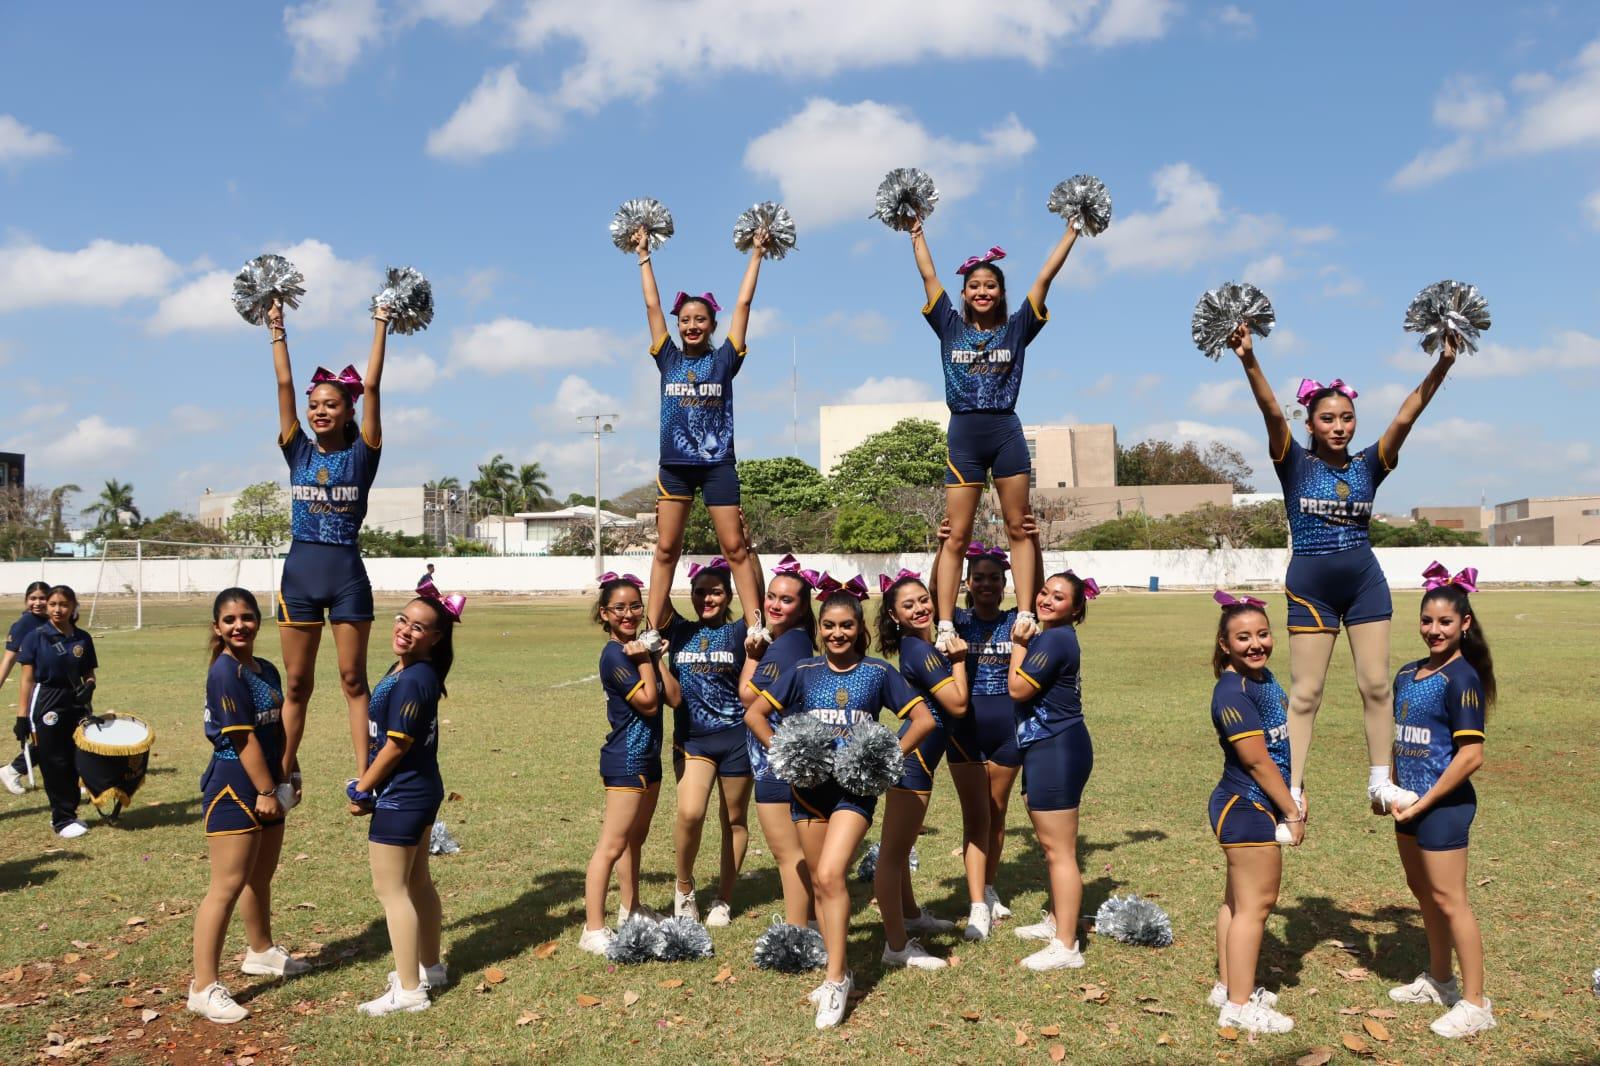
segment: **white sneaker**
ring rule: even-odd
[[[1417,802],[1419,796],[1414,792],[1386,780],[1374,785],[1369,785],[1368,790],[1369,803],[1374,814],[1386,814],[1396,807],[1404,808]]]
[[[0,767],[0,783],[6,790],[15,795],[23,795],[27,790],[26,779],[9,764]]]
[[[1432,1031],[1439,1036],[1452,1039],[1470,1036],[1494,1028],[1497,1024],[1492,1012],[1492,1002],[1485,996],[1484,1006],[1480,1007],[1464,999],[1458,999],[1448,1012],[1430,1024]]]
[[[1453,974],[1448,981],[1439,982],[1425,971],[1410,983],[1389,989],[1389,997],[1396,1002],[1411,1004],[1433,1004],[1449,1007],[1453,1006],[1461,999],[1458,978]]]
[[[815,1023],[817,1029],[826,1029],[837,1025],[843,1018],[847,1008],[849,995],[853,988],[853,974],[848,971],[843,981],[837,983],[825,981],[815,993],[817,1008]]]
[[[731,922],[731,904],[727,901],[719,899],[714,901],[707,913],[704,923],[707,927],[727,927]]]
[[[631,910],[619,907],[617,923],[619,929],[631,916],[643,917],[655,922],[663,921],[663,916],[646,905],[636,903],[635,907]]]
[[[580,950],[601,956],[605,955],[607,948],[616,935],[610,927],[603,926],[598,929],[584,929],[580,936],[578,944]]]
[[[1210,1006],[1219,1010],[1228,1003],[1227,987],[1225,983],[1218,981],[1214,985],[1207,999]],[[1278,1001],[1278,995],[1266,989],[1257,987],[1252,998],[1269,1008],[1274,1007]]]
[[[1256,1034],[1280,1034],[1290,1032],[1294,1026],[1293,1019],[1265,1005],[1253,995],[1248,1003],[1237,1005],[1226,1001],[1219,1014],[1217,1024],[1219,1028],[1231,1027]]]
[[[971,903],[967,923],[963,933],[964,940],[979,941],[987,939],[991,933],[992,917],[990,907],[986,902]]]
[[[949,965],[945,959],[934,956],[927,952],[916,938],[908,938],[903,949],[896,951],[885,944],[882,955],[882,962],[887,966],[900,966],[925,970],[936,970],[945,968]]]
[[[1047,942],[1056,938],[1057,930],[1053,914],[1046,912],[1040,922],[1032,925],[1021,926],[1014,929],[1015,935],[1020,939],[1043,941]]]
[[[990,907],[992,920],[997,922],[1012,917],[1012,912],[999,898],[993,885],[985,885],[985,901]]]
[[[260,953],[248,949],[240,966],[241,972],[248,975],[285,976],[294,976],[308,972],[311,968],[307,962],[293,958],[286,949],[278,945],[273,945],[266,950]]]
[[[423,984],[432,989],[441,989],[449,985],[449,978],[446,964],[442,962],[430,966],[419,964]]]
[[[674,888],[674,917],[688,917],[698,921],[700,916],[696,898],[695,890],[692,886],[689,891],[683,892]],[[647,909],[640,907],[635,909],[641,912]]]
[[[955,922],[934,916],[928,910],[923,909],[916,918],[906,919],[904,925],[908,933],[942,934],[952,932],[955,928]]]
[[[214,982],[198,992],[190,985],[187,1000],[187,1009],[217,1024],[234,1024],[246,1018],[250,1012],[234,1000],[228,990],[220,983]]]
[[[377,1017],[397,1012],[418,1012],[430,1009],[431,1003],[427,988],[421,985],[410,991],[401,988],[395,974],[391,973],[389,982],[385,993],[376,999],[359,1005],[357,1009],[362,1014],[373,1017]]]
[[[1052,938],[1045,948],[1020,960],[1023,967],[1037,972],[1041,972],[1065,968],[1082,968],[1085,964],[1076,940],[1070,949],[1060,939]]]
[[[62,827],[57,833],[58,837],[66,839],[74,839],[85,835],[89,830],[87,825],[81,821],[74,821]]]

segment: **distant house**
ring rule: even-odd
[[[508,555],[547,555],[551,544],[578,524],[593,524],[595,517],[595,508],[587,505],[577,505],[552,511],[536,512],[519,512],[509,517],[487,516],[471,526],[470,535],[492,549]],[[600,518],[602,528],[625,528],[639,526],[639,520],[601,509]]]

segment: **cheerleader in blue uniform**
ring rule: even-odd
[[[747,714],[755,707],[766,717],[769,730],[776,727],[779,717],[762,698],[759,687],[771,687],[786,670],[816,654],[816,622],[813,610],[813,592],[822,577],[814,570],[804,569],[791,553],[774,566],[764,597],[765,630],[751,630],[746,637],[745,659],[740,678],[740,695]],[[746,722],[745,732],[747,752],[752,772],[758,819],[782,884],[786,923],[803,927],[815,917],[813,893],[797,829],[791,815],[791,789],[770,768],[765,745]]]
[[[274,942],[271,927],[271,884],[279,862],[284,833],[284,808],[281,801],[283,734],[281,715],[283,701],[281,677],[273,664],[255,655],[254,648],[262,620],[257,600],[248,589],[228,588],[215,597],[210,645],[211,664],[207,674],[204,728],[213,753],[201,780],[202,807],[211,871],[209,888],[195,915],[193,954],[194,978],[188,989],[187,1009],[219,1024],[237,1023],[250,1013],[234,1000],[219,978],[220,958],[232,912],[237,904],[246,930],[247,948],[240,970],[247,975],[296,976],[311,968]]]
[[[1209,822],[1228,862],[1225,895],[1217,917],[1218,978],[1208,1001],[1220,1011],[1217,1024],[1256,1033],[1283,1033],[1293,1029],[1293,1019],[1276,1011],[1277,996],[1254,982],[1266,921],[1278,897],[1281,879],[1280,826],[1287,829],[1287,843],[1297,845],[1303,837],[1305,821],[1288,789],[1290,757],[1287,724],[1287,696],[1267,666],[1273,649],[1273,637],[1263,601],[1249,597],[1237,598],[1220,591],[1214,596],[1222,608],[1211,658],[1215,680],[1210,714],[1224,757],[1223,774],[1210,799]]]
[[[374,310],[374,330],[365,380],[350,365],[337,375],[318,367],[306,392],[310,437],[301,424],[281,305],[275,303],[267,318],[272,340],[280,422],[279,444],[290,472],[292,544],[284,563],[277,611],[286,678],[283,718],[286,740],[284,767],[299,791],[297,752],[314,683],[316,661],[325,619],[332,624],[357,773],[366,769],[368,708],[367,647],[374,614],[371,585],[360,556],[359,535],[381,455],[382,437],[379,395],[386,345],[387,310]],[[364,400],[359,430],[356,423],[355,402]]]
[[[656,514],[658,538],[651,570],[649,618],[643,641],[653,650],[669,614],[671,585],[681,553],[688,514],[697,491],[702,493],[738,593],[743,619],[752,627],[759,626],[760,577],[743,529],[734,440],[733,379],[744,365],[746,332],[768,234],[758,229],[724,341],[712,345],[720,306],[709,291],[698,296],[679,291],[670,310],[678,326],[680,344],[671,339],[651,261],[647,233],[641,228],[635,237],[654,360],[661,375],[660,460]]]
[[[609,636],[600,656],[599,673],[605,695],[609,731],[600,752],[600,773],[605,791],[604,813],[599,839],[587,867],[585,879],[585,926],[578,942],[581,950],[603,955],[615,934],[605,923],[606,894],[613,868],[617,873],[619,889],[619,926],[633,913],[658,918],[654,911],[640,903],[638,895],[640,853],[656,807],[662,774],[662,691],[659,662],[638,638],[644,617],[643,584],[634,574],[602,574],[593,616]]]
[[[6,639],[4,654],[0,659],[0,688],[2,688],[14,665],[23,641],[34,629],[48,624],[47,602],[50,585],[42,581],[34,581],[25,590],[25,611],[11,626]],[[37,749],[31,742],[31,729],[25,705],[19,702],[18,713],[14,726],[14,733],[19,743],[29,750],[19,753],[12,763],[0,768],[0,783],[12,794],[23,795],[29,786],[26,779],[29,764],[37,764]]]
[[[885,928],[884,964],[941,970],[948,962],[927,952],[911,933],[948,933],[955,923],[937,918],[918,905],[910,880],[909,856],[925,820],[935,774],[948,749],[953,722],[968,717],[967,646],[958,636],[948,642],[948,650],[942,653],[930,643],[934,633],[934,604],[929,590],[916,572],[902,569],[897,576],[881,575],[879,581],[883,599],[877,623],[879,653],[898,657],[900,674],[929,707],[936,726],[907,758],[904,775],[887,795],[874,886]],[[981,882],[968,882],[974,906],[984,907]],[[914,726],[909,720],[902,728],[902,736]],[[988,799],[979,793],[975,798],[986,805]]]
[[[88,832],[87,825],[76,817],[80,794],[74,734],[79,723],[89,715],[98,664],[94,642],[87,632],[78,628],[78,602],[74,589],[60,584],[51,588],[46,601],[47,624],[33,628],[23,640],[15,659],[21,666],[19,706],[27,711],[44,788],[50,803],[52,826],[58,836],[71,840]]]
[[[369,857],[373,887],[383,907],[395,965],[382,996],[358,1006],[360,1013],[375,1017],[397,1012],[418,1012],[430,1008],[429,990],[444,987],[449,977],[441,956],[442,907],[430,873],[428,856],[432,827],[445,794],[438,762],[439,705],[454,658],[453,632],[465,605],[464,595],[441,596],[430,580],[394,619],[391,647],[398,660],[373,689],[369,707],[369,760],[361,776],[347,785],[351,815],[369,817]]]
[[[861,603],[868,593],[860,577],[826,592],[819,611],[819,637],[824,654],[795,664],[770,685],[757,685],[766,706],[782,715],[805,712],[835,730],[841,743],[857,723],[876,719],[881,709],[912,722],[900,738],[900,750],[909,757],[935,727],[926,703],[892,666],[880,659],[865,657],[869,640]],[[815,891],[817,915],[828,956],[825,981],[811,996],[817,1007],[816,1028],[831,1028],[843,1019],[854,980],[846,962],[850,906],[848,875],[851,860],[870,826],[878,798],[854,794],[831,781],[821,787],[792,789],[792,810]],[[759,705],[746,714],[746,722],[764,746],[771,743],[773,730]]]
[[[1269,452],[1282,485],[1290,527],[1292,554],[1286,581],[1291,676],[1289,725],[1292,754],[1291,786],[1298,800],[1304,787],[1306,764],[1332,651],[1342,624],[1350,645],[1364,711],[1364,726],[1369,758],[1368,800],[1375,815],[1388,811],[1401,789],[1390,781],[1391,689],[1388,668],[1392,606],[1388,583],[1373,552],[1368,533],[1377,488],[1397,464],[1402,444],[1456,361],[1456,337],[1447,332],[1438,359],[1420,385],[1403,402],[1398,413],[1376,443],[1354,453],[1350,447],[1356,429],[1355,390],[1338,379],[1329,384],[1303,379],[1296,400],[1305,407],[1309,433],[1307,447],[1294,440],[1283,412],[1253,352],[1253,338],[1242,325],[1230,339],[1266,423]]]
[[[1429,656],[1401,668],[1394,681],[1394,764],[1399,785],[1405,791],[1393,808],[1397,842],[1407,881],[1422,911],[1429,949],[1429,968],[1411,983],[1389,990],[1398,1003],[1436,1004],[1450,1009],[1430,1024],[1436,1034],[1447,1039],[1469,1036],[1496,1026],[1491,1002],[1484,994],[1485,975],[1482,936],[1468,898],[1468,836],[1478,803],[1471,776],[1482,767],[1486,714],[1497,693],[1492,655],[1468,594],[1476,589],[1477,570],[1468,567],[1452,577],[1437,561],[1424,574],[1427,589],[1421,602],[1419,630]],[[1461,967],[1459,982],[1452,970],[1452,950]]]
[[[732,894],[748,846],[748,813],[752,782],[740,688],[748,629],[743,620],[731,621],[729,608],[733,597],[728,561],[718,556],[706,564],[690,567],[691,597],[696,620],[675,618],[663,632],[670,651],[669,669],[661,676],[667,703],[684,711],[683,768],[678,780],[674,840],[677,884],[674,895],[674,915],[700,919],[693,872],[713,786],[719,790],[724,843],[718,893],[706,916],[706,926],[722,927],[730,923]]]
[[[1035,601],[1041,630],[1035,636],[1013,629],[1008,691],[1016,704],[1016,736],[1023,760],[1023,795],[1046,861],[1051,907],[1045,922],[1052,934],[1044,948],[1021,960],[1024,967],[1038,972],[1085,965],[1075,936],[1082,895],[1082,880],[1075,853],[1081,796],[1093,767],[1093,747],[1083,719],[1080,674],[1080,650],[1075,628],[1085,618],[1088,599],[1099,592],[1093,583],[1068,571],[1050,576]],[[1074,935],[1070,948],[1064,937]]]

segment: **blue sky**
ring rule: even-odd
[[[1275,301],[1281,330],[1259,347],[1284,403],[1300,377],[1342,377],[1360,390],[1361,438],[1377,435],[1428,364],[1400,320],[1417,289],[1446,276],[1478,283],[1495,315],[1482,352],[1462,358],[1383,489],[1379,509],[1600,491],[1600,444],[1592,416],[1600,366],[1600,11],[1590,4],[1320,5],[1142,0],[1027,0],[985,7],[960,0],[877,0],[870,5],[736,3],[731,0],[318,0],[294,5],[11,5],[0,38],[0,358],[11,404],[0,445],[27,451],[33,483],[131,481],[144,511],[192,507],[199,492],[281,475],[268,342],[226,304],[227,277],[261,250],[287,251],[307,275],[310,295],[289,323],[298,376],[365,357],[367,301],[385,264],[411,262],[434,280],[438,315],[427,333],[391,339],[382,486],[463,475],[494,452],[546,465],[559,492],[589,489],[592,453],[572,414],[613,409],[623,415],[605,450],[608,494],[653,476],[657,401],[635,266],[609,244],[605,226],[621,199],[654,195],[674,211],[678,234],[655,258],[662,287],[735,293],[742,264],[729,239],[736,214],[759,198],[785,201],[799,224],[799,251],[764,268],[747,364],[737,383],[738,451],[743,458],[790,453],[790,347],[801,353],[801,456],[816,462],[816,405],[855,399],[939,398],[939,369],[907,240],[866,219],[876,181],[893,165],[927,168],[945,195],[927,230],[941,272],[998,242],[1014,289],[1024,289],[1061,225],[1043,206],[1052,184],[1079,171],[1101,176],[1116,201],[1111,230],[1079,246],[1049,298],[1053,321],[1032,347],[1019,410],[1025,421],[1114,421],[1125,444],[1149,436],[1219,439],[1244,449],[1261,489],[1274,486],[1259,422],[1232,357],[1213,365],[1190,345],[1188,319],[1201,290],[1230,278],[1256,281]]]

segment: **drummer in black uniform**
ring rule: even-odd
[[[16,655],[21,668],[19,707],[27,709],[39,756],[39,766],[51,809],[52,826],[59,837],[70,839],[84,835],[89,827],[76,816],[80,798],[74,732],[81,721],[91,713],[90,704],[98,664],[93,640],[87,632],[76,628],[78,602],[74,590],[66,585],[51,587],[46,604],[48,623],[30,632]]]

